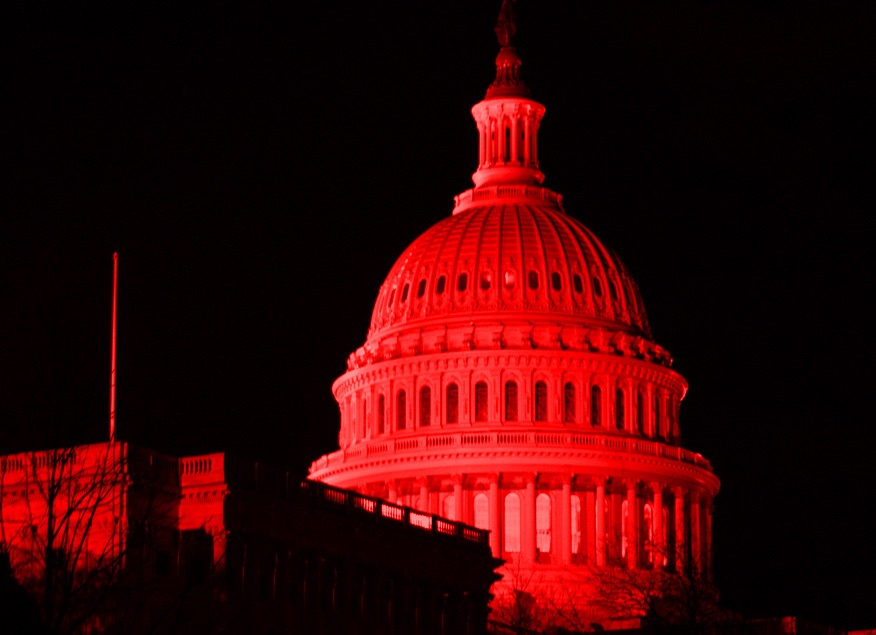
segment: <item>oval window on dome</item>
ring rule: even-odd
[[[593,282],[593,286],[594,292],[597,296],[601,297],[602,295],[602,287],[601,283],[599,279],[595,277],[594,276],[592,280]]]
[[[410,284],[406,283],[403,288],[402,294],[400,302],[402,303],[406,302],[408,295],[409,289],[409,285]]]
[[[560,274],[557,272],[551,272],[551,282],[552,288],[556,291],[560,291],[562,288],[562,280]]]
[[[514,287],[516,280],[515,273],[511,270],[507,270],[504,274],[504,286],[509,289]]]
[[[534,270],[530,270],[528,274],[528,284],[530,289],[534,290],[538,289],[539,285],[539,279],[538,272]]]
[[[417,299],[422,298],[425,292],[426,286],[426,281],[427,280],[423,279],[419,282],[417,292]]]
[[[395,292],[396,290],[397,289],[393,288],[390,293],[388,304],[390,306],[393,304],[395,296]]]
[[[614,302],[618,300],[618,296],[616,287],[613,281],[609,280],[609,289],[611,298]]]
[[[466,291],[467,287],[467,273],[461,273],[458,278],[457,285],[457,289],[460,293]]]
[[[583,284],[582,279],[580,275],[577,273],[573,275],[573,287],[576,293],[583,293]]]
[[[446,279],[444,275],[439,277],[439,278],[436,284],[436,294],[439,295],[443,294],[445,290]]]
[[[482,272],[480,279],[480,288],[485,291],[491,289],[492,278],[492,274],[489,272]]]

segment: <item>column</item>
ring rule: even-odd
[[[499,490],[498,483],[498,475],[494,475],[491,479],[489,485],[489,503],[490,525],[490,536],[489,538],[491,550],[494,557],[500,557],[501,518]]]
[[[494,117],[490,117],[488,121],[488,136],[487,140],[488,150],[488,165],[490,166],[495,165],[497,156],[497,146],[498,128],[496,119]],[[471,420],[475,419],[472,415]]]
[[[686,538],[685,533],[684,493],[681,487],[673,488],[675,519],[675,554],[674,552],[676,571],[683,571],[685,564]]]
[[[524,119],[524,164],[526,167],[530,167],[531,159],[531,145],[532,129],[531,122],[532,118],[531,114],[527,114]]]
[[[627,513],[626,524],[627,546],[627,553],[626,564],[628,569],[635,569],[638,565],[639,524],[638,519],[638,501],[636,493],[636,481],[632,480],[625,481],[626,489]]]
[[[418,509],[424,512],[428,513],[429,507],[429,492],[427,479],[424,478],[420,480]]]
[[[522,558],[523,562],[532,563],[536,562],[536,528],[535,483],[534,475],[531,474],[526,476],[526,483],[524,497],[523,521],[524,523],[522,541]]]
[[[582,526],[584,534],[584,545],[582,545],[582,549],[586,548],[586,561],[589,566],[594,566],[596,563],[596,540],[595,517],[596,499],[595,490],[587,489],[584,494],[584,499],[582,503],[584,517],[582,521]]]
[[[690,520],[691,565],[698,574],[701,570],[702,560],[702,552],[701,529],[700,498],[698,492],[691,492],[689,508]]]
[[[564,476],[562,481],[560,519],[560,547],[559,554],[561,564],[570,564],[572,552],[571,547],[571,480],[569,476]]]
[[[484,123],[482,121],[478,121],[477,124],[479,139],[479,168],[482,168],[486,162],[486,135]]]
[[[596,481],[595,502],[595,512],[594,517],[596,556],[596,564],[599,568],[605,565],[606,549],[605,539],[606,535],[605,518],[605,480],[600,478]]]
[[[453,477],[454,507],[454,516],[453,520],[458,521],[462,521],[463,506],[462,493],[463,495],[462,486],[462,478],[460,474]]]
[[[713,511],[713,502],[711,498],[707,498],[704,506],[706,527],[704,539],[705,541],[705,559],[704,566],[709,579],[711,579],[712,573],[712,533]]]
[[[658,482],[651,482],[651,488],[653,493],[652,516],[652,538],[651,543],[652,561],[654,568],[662,568],[664,564],[665,546],[663,543],[663,495],[662,484]]]
[[[516,107],[511,120],[511,144],[510,161],[515,164],[519,164],[519,146],[518,142],[519,132],[519,107]]]
[[[506,149],[506,124],[504,112],[500,114],[500,115],[497,121],[498,151],[498,163],[502,165],[505,161]]]

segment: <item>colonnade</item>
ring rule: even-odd
[[[676,571],[688,566],[698,571],[711,571],[712,498],[708,491],[692,482],[671,483],[639,477],[619,477],[590,474],[548,474],[515,472],[484,475],[459,474],[391,480],[362,489],[363,493],[381,496],[393,502],[490,530],[490,546],[494,556],[523,564],[607,566],[616,565],[632,568],[665,568]]]

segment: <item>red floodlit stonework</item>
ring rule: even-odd
[[[425,231],[397,260],[379,291],[365,344],[349,357],[347,371],[332,386],[341,414],[339,449],[313,462],[310,478],[489,529],[492,553],[505,560],[502,580],[493,586],[496,607],[521,590],[543,603],[566,604],[587,612],[599,572],[607,568],[676,570],[682,566],[710,572],[713,500],[720,486],[707,459],[680,446],[679,408],[688,387],[685,379],[672,369],[672,356],[653,340],[638,287],[616,254],[563,208],[561,196],[541,186],[537,140],[544,107],[533,100],[519,76],[520,60],[512,43],[514,23],[500,18],[496,80],[472,111],[479,132],[479,165],[473,176],[475,187],[457,196],[452,215]]]

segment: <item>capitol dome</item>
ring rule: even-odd
[[[647,320],[638,289],[620,259],[587,228],[562,210],[560,197],[547,189],[524,186],[498,185],[462,197],[454,214],[420,236],[395,263],[378,295],[369,332],[369,344],[393,333],[455,321],[495,319],[525,321],[557,320],[568,325],[592,326],[626,333],[634,337],[650,337]]]
[[[520,75],[521,62],[514,45],[513,1],[505,0],[496,30],[500,45],[494,81],[472,111],[478,130],[478,165],[473,188],[457,196],[452,213],[419,236],[395,262],[378,293],[365,343],[348,357],[346,372],[332,385],[340,411],[339,450],[312,462],[310,478],[489,530],[492,553],[504,561],[502,579],[494,585],[495,610],[528,592],[538,606],[567,606],[575,614],[603,620],[593,601],[600,570],[711,571],[712,502],[720,486],[707,459],[682,447],[678,412],[689,385],[672,367],[671,354],[654,341],[638,287],[618,256],[578,220],[564,210],[560,195],[544,187],[538,159],[538,131],[545,107],[533,100]]]

